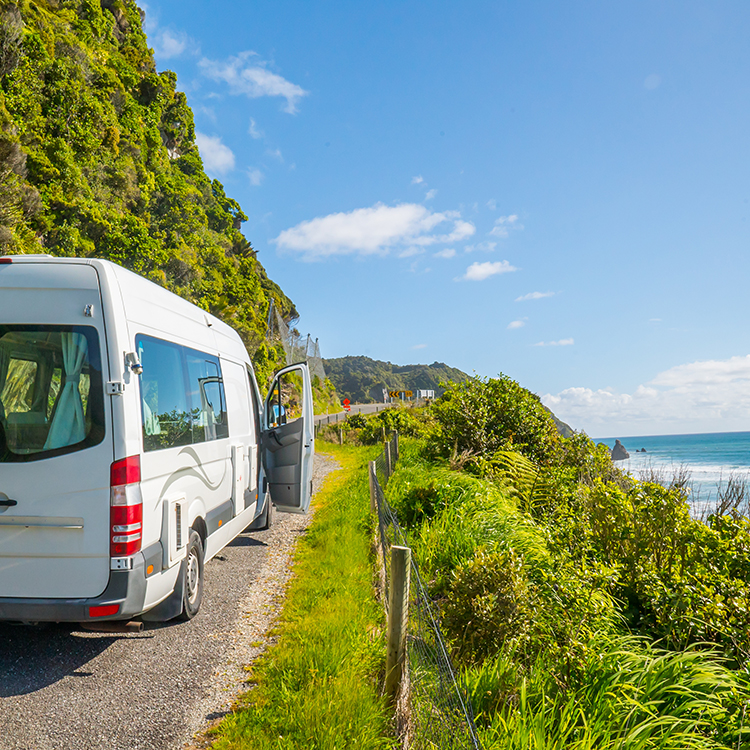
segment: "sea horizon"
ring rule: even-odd
[[[595,443],[613,441],[618,439],[622,442],[624,440],[630,440],[644,438],[657,438],[684,437],[704,435],[729,435],[750,434],[750,430],[732,430],[730,431],[689,432],[685,433],[663,433],[644,435],[624,435],[620,434],[604,437],[595,437],[589,436]]]
[[[688,487],[694,512],[700,512],[714,502],[720,490],[724,490],[730,478],[745,485],[750,491],[750,431],[729,431],[725,432],[694,433],[602,438],[595,440],[612,448],[618,439],[629,454],[629,458],[613,462],[617,467],[637,478],[643,478],[661,474],[667,483],[672,476],[689,474]]]

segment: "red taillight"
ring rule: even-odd
[[[137,483],[141,481],[140,456],[133,456],[114,462],[111,466],[111,487]]]
[[[116,615],[119,611],[119,605],[115,604],[109,605],[93,606],[88,608],[89,617],[94,618]]]
[[[141,549],[142,539],[142,499],[140,489],[140,456],[133,456],[114,462],[111,467],[110,548],[110,557],[126,557],[134,554]]]
[[[9,264],[13,263],[12,258],[6,257],[0,257],[0,264]]]

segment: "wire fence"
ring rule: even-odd
[[[406,707],[405,737],[407,747],[417,750],[481,750],[471,704],[466,690],[452,666],[440,626],[436,608],[420,576],[417,564],[412,557],[407,642],[407,662],[401,689],[401,701]],[[386,498],[384,490],[398,460],[398,434],[394,433],[384,450],[375,461],[374,491],[376,496],[385,604],[387,610],[389,600],[390,570],[390,550],[393,545],[408,546],[406,533],[400,526],[396,515]]]
[[[285,353],[286,365],[307,361],[312,378],[318,376],[321,384],[325,381],[326,376],[320,351],[319,342],[317,338],[313,340],[309,333],[305,338],[294,328],[290,328],[283,319],[272,299],[269,311],[267,326],[267,340],[272,341],[277,341],[281,343]]]

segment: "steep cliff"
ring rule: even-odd
[[[265,323],[271,296],[286,319],[297,317],[292,303],[268,276],[239,227],[247,218],[238,203],[227,195],[221,182],[207,178],[196,144],[192,112],[183,93],[176,90],[176,75],[170,71],[158,72],[143,29],[141,12],[132,0],[0,0],[0,253],[49,253],[54,255],[103,257],[121,263],[221,317],[239,331],[254,357],[261,380],[282,360],[283,352],[265,343]]]

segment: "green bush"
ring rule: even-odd
[[[448,631],[453,637],[455,653],[460,657],[475,661],[491,656],[504,648],[513,649],[515,645],[526,640],[530,626],[530,596],[528,583],[521,560],[513,549],[489,552],[480,549],[470,561],[459,566],[455,571],[451,587],[443,607],[444,623]]]
[[[363,428],[367,426],[367,421],[364,415],[360,413],[355,413],[347,416],[346,421],[349,427],[357,429]]]
[[[519,451],[533,459],[541,461],[551,460],[560,437],[550,413],[543,407],[539,398],[504,374],[495,379],[472,378],[461,383],[449,383],[443,396],[434,403],[432,410],[438,428],[431,439],[437,454],[444,457],[464,453],[473,457],[487,457],[502,449]]]
[[[400,436],[407,437],[423,437],[429,433],[431,426],[430,414],[423,409],[410,408],[401,406],[384,409],[374,415],[368,415],[366,424],[363,428],[360,438],[364,444],[373,444],[383,441],[383,430],[388,437],[394,431],[398,431]]]

